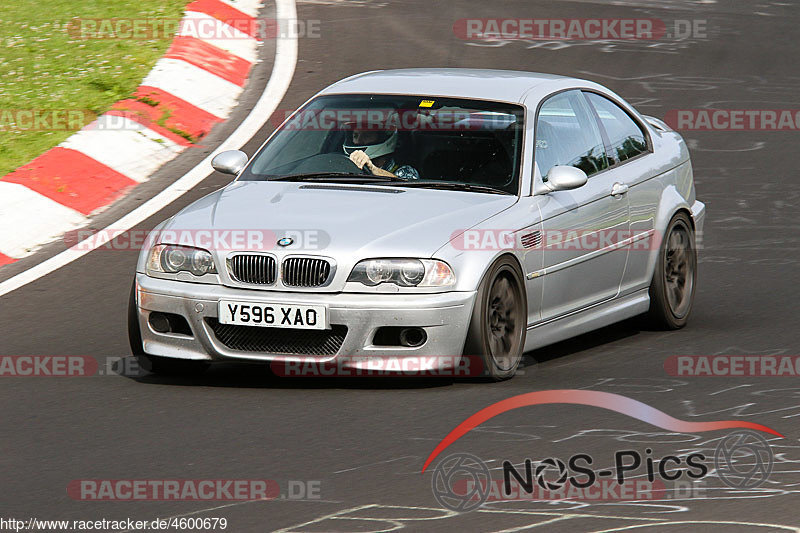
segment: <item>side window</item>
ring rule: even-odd
[[[575,90],[557,94],[549,98],[540,108],[536,128],[535,159],[544,180],[551,167],[561,165],[578,167],[589,176],[609,166],[606,156],[604,146],[597,123],[581,92]]]
[[[647,138],[639,126],[625,111],[612,101],[595,93],[585,93],[595,110],[609,138],[611,150],[610,156],[612,165],[626,160],[648,151]]]

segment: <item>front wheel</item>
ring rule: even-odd
[[[668,226],[659,250],[659,254],[649,292],[651,302],[647,317],[649,325],[662,329],[680,329],[687,323],[693,305],[697,272],[697,258],[694,232],[688,216],[683,211],[673,217]]]
[[[527,324],[527,301],[524,289],[523,275],[515,261],[509,257],[503,257],[494,263],[487,272],[478,289],[464,350],[464,356],[480,356],[483,367],[483,374],[493,380],[499,381],[511,378],[515,373],[521,361],[525,340]]]

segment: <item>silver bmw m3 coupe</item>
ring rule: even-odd
[[[290,364],[307,361],[337,365],[338,370],[369,369],[379,362],[427,372],[456,368],[467,359],[480,362],[480,374],[494,380],[509,379],[516,371],[525,352],[641,314],[657,327],[676,330],[687,323],[696,289],[697,243],[703,227],[706,206],[696,199],[689,152],[682,138],[660,120],[642,115],[609,89],[589,81],[551,75],[511,71],[456,69],[408,69],[362,73],[328,86],[287,118],[251,158],[239,151],[220,152],[211,163],[216,170],[236,176],[230,184],[192,204],[155,228],[139,257],[129,307],[129,335],[133,353],[149,371],[169,373],[195,372],[218,360]]]

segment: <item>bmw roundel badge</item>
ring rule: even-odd
[[[285,247],[291,245],[294,241],[292,238],[288,237],[284,237],[277,241],[277,244],[282,247]]]

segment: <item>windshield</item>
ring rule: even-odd
[[[376,183],[396,186],[445,187],[478,191],[495,190],[517,195],[524,123],[523,108],[517,105],[465,99],[390,95],[330,95],[316,98],[293,116],[255,157],[240,179],[249,181],[283,179],[349,179],[367,181],[374,177]]]

